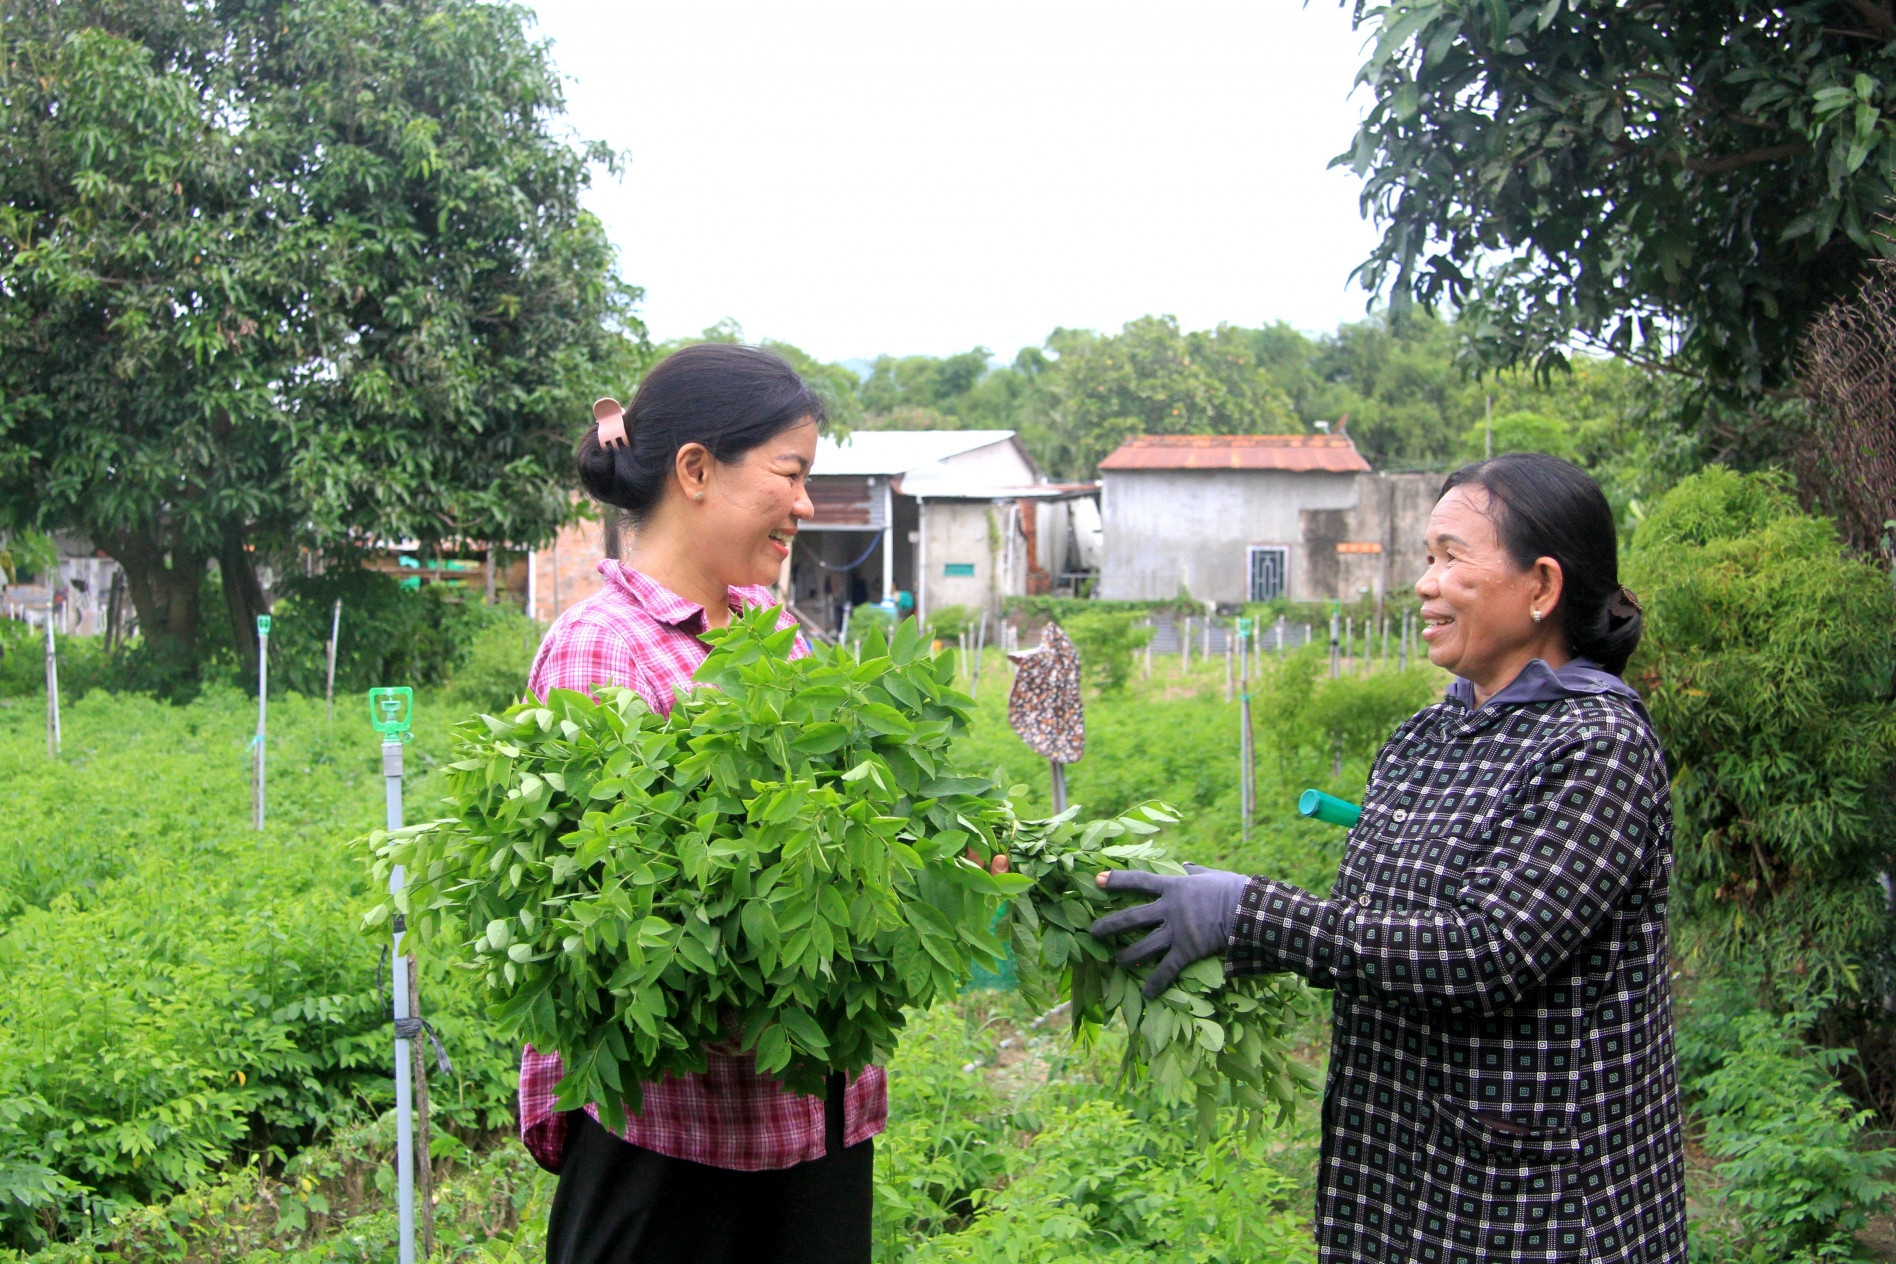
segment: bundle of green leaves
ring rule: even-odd
[[[928,656],[913,619],[900,624],[889,643],[872,630],[859,659],[841,646],[790,659],[794,631],[776,629],[776,611],[757,611],[705,636],[713,650],[667,718],[628,689],[563,692],[458,726],[447,819],[371,837],[379,883],[401,864],[406,885],[367,916],[372,929],[400,912],[421,951],[446,954],[478,974],[502,1029],[564,1056],[561,1108],[595,1103],[610,1123],[650,1080],[704,1069],[708,1047],[751,1050],[758,1069],[797,1091],[819,1094],[830,1071],[854,1072],[893,1053],[905,1014],[959,991],[977,961],[994,966],[1011,939],[1029,997],[1047,1006],[1070,994],[1076,1032],[1085,1037],[1117,1015],[1131,1031],[1126,1066],[1169,1100],[1195,1102],[1206,1125],[1224,1100],[1251,1111],[1288,1110],[1302,1079],[1284,1038],[1299,1016],[1296,986],[1280,978],[1226,982],[1217,961],[1200,962],[1150,1006],[1139,993],[1150,967],[1122,968],[1084,930],[1094,917],[1124,901],[1097,889],[1094,875],[1112,865],[1182,872],[1149,837],[1177,817],[1159,804],[1080,827],[1075,809],[1046,821],[1021,820],[994,778],[965,775],[953,756],[973,703],[954,689],[951,655]],[[1016,873],[989,872],[996,853],[1007,852]]]
[[[1149,802],[1117,817],[1080,824],[1076,807],[1044,821],[1018,823],[1009,847],[1012,869],[1034,883],[1026,898],[1009,901],[1003,925],[1014,940],[1022,991],[1036,1001],[1069,1000],[1075,1037],[1086,1039],[1117,1016],[1128,1032],[1123,1071],[1128,1080],[1144,1078],[1162,1101],[1195,1104],[1202,1134],[1210,1135],[1220,1105],[1233,1105],[1256,1120],[1273,1111],[1280,1122],[1290,1116],[1298,1096],[1315,1088],[1311,1070],[1291,1056],[1290,1037],[1309,1012],[1309,992],[1290,974],[1227,977],[1220,959],[1207,957],[1186,968],[1156,1000],[1146,1001],[1142,989],[1157,961],[1122,967],[1113,956],[1120,946],[1097,941],[1086,929],[1102,914],[1148,898],[1137,894],[1110,894],[1096,884],[1101,870],[1124,867],[1174,875],[1185,872],[1152,837],[1179,819],[1168,806]]]
[[[1005,951],[991,931],[1001,898],[1024,891],[1027,880],[986,869],[1012,813],[991,779],[956,774],[948,745],[965,727],[971,701],[952,688],[952,658],[928,655],[912,620],[886,644],[872,631],[859,660],[839,646],[790,659],[795,634],[766,609],[705,635],[712,648],[691,691],[663,718],[629,689],[598,688],[597,700],[568,690],[457,727],[457,760],[448,767],[450,818],[369,839],[381,881],[395,864],[406,866],[404,890],[369,913],[371,927],[401,911],[420,950],[451,953],[483,978],[494,1019],[536,1046],[563,1054],[562,1108],[595,1102],[609,1122],[640,1102],[641,1083],[705,1068],[707,1046],[754,1050],[758,1070],[801,1092],[822,1093],[826,1072],[853,1072],[892,1053],[905,1011],[958,989],[977,957],[993,962]]]

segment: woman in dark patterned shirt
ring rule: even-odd
[[[1131,873],[1102,875],[1103,886],[1149,892],[1159,898],[1095,923],[1097,936],[1158,924],[1159,929],[1121,954],[1128,961],[1164,955],[1147,994],[1158,995],[1190,960],[1221,953],[1233,972],[1293,971],[1334,993],[1333,1041],[1324,1103],[1316,1229],[1322,1259],[1390,1264],[1482,1264],[1489,1261],[1682,1262],[1685,1258],[1682,1146],[1668,980],[1666,905],[1672,826],[1664,756],[1637,695],[1618,677],[1641,634],[1638,604],[1618,583],[1614,521],[1599,487],[1577,467],[1545,455],[1502,455],[1450,475],[1428,524],[1428,570],[1417,583],[1430,659],[1457,677],[1446,698],[1406,721],[1378,754],[1338,878],[1327,898],[1283,882],[1195,868],[1182,879]]]

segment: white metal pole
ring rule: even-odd
[[[893,518],[893,504],[892,479],[884,479],[883,484],[883,514],[885,522],[881,544],[882,552],[882,585],[881,600],[891,600],[894,592],[894,560],[895,534]]]
[[[927,524],[925,499],[916,496],[918,529],[917,559],[914,600],[914,617],[919,628],[925,626],[925,609],[927,602]]]
[[[335,676],[339,639],[339,629],[342,599],[338,597],[334,603],[332,615],[332,634],[327,647],[327,667],[326,698],[328,714],[333,718]],[[490,580],[491,578],[491,549],[490,551]],[[491,604],[491,592],[489,598]]]
[[[987,613],[982,610],[976,630],[974,665],[970,685],[970,697],[978,697],[978,685],[984,654]]]
[[[392,965],[392,994],[393,1016],[397,1023],[394,1060],[397,1121],[397,1164],[399,1264],[414,1264],[415,1242],[413,1099],[411,1041],[401,1034],[403,1022],[410,1017],[408,963],[402,944],[405,931],[405,917],[398,911],[393,920]],[[382,744],[387,821],[390,832],[403,827],[403,744],[398,738]],[[397,864],[391,872],[389,887],[392,896],[405,886],[405,868]]]
[[[56,652],[51,603],[47,606],[45,652],[45,664],[47,695],[47,734],[49,758],[57,758],[60,752],[62,739],[60,717]]]
[[[266,769],[267,679],[268,649],[270,626],[270,616],[259,616],[257,623],[259,647],[258,706],[257,732],[254,741],[254,825],[259,832],[265,828],[266,804],[265,797]]]
[[[1225,689],[1224,698],[1226,703],[1230,702],[1233,698],[1235,637],[1231,632],[1227,631],[1225,642]]]
[[[1239,676],[1239,693],[1241,705],[1240,776],[1242,839],[1247,845],[1251,836],[1255,812],[1254,756],[1248,669],[1241,665]],[[1248,629],[1243,628],[1246,621],[1241,621],[1239,634],[1241,643],[1240,664],[1249,664],[1243,643]]]

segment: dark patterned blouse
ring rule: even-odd
[[[1293,971],[1334,992],[1333,1042],[1324,1104],[1316,1231],[1322,1260],[1470,1264],[1488,1261],[1684,1261],[1685,1251],[1682,1144],[1667,971],[1666,901],[1672,826],[1665,761],[1642,706],[1618,679],[1576,670],[1563,688],[1537,659],[1530,677],[1474,710],[1464,690],[1403,723],[1375,760],[1363,813],[1328,899],[1263,877],[1251,880],[1242,900],[1228,958],[1234,971]]]

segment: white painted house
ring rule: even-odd
[[[1118,600],[1168,599],[1183,591],[1198,599],[1226,605],[1284,597],[1299,601],[1353,600],[1387,593],[1413,582],[1423,568],[1421,538],[1441,475],[1373,472],[1346,434],[1137,436],[1100,462],[1105,541],[1098,596]]]

